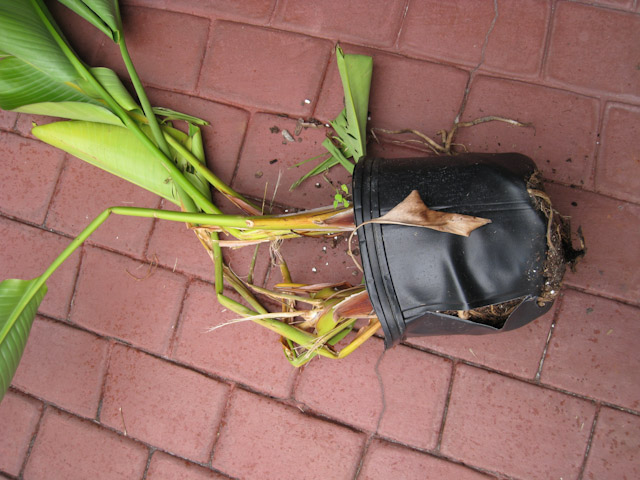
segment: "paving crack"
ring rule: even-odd
[[[454,121],[454,125],[460,122],[466,108],[472,82],[478,69],[484,64],[486,52],[490,36],[496,24],[499,17],[498,0],[493,0],[494,12],[494,16],[489,26],[485,36],[481,50],[481,54],[479,62],[471,71],[466,84],[460,109]]]
[[[387,350],[383,350],[376,363],[374,368],[378,382],[380,387],[382,406],[376,425],[374,432],[367,438],[357,469],[354,476],[354,480],[358,478],[362,468],[369,448],[372,442],[378,433],[379,428],[386,410],[386,399],[384,383],[379,368]]]

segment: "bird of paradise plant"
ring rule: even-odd
[[[42,0],[14,0],[0,3],[0,109],[57,117],[65,120],[33,127],[32,134],[43,141],[158,195],[180,207],[180,212],[121,206],[107,208],[80,233],[40,276],[32,279],[8,279],[0,283],[0,400],[7,390],[20,360],[37,310],[47,291],[47,279],[111,214],[184,222],[195,234],[213,261],[217,299],[226,308],[279,334],[286,358],[297,367],[318,355],[334,359],[346,357],[380,328],[363,285],[294,283],[284,260],[277,260],[284,279],[271,291],[237,277],[225,263],[221,248],[282,241],[298,237],[335,235],[355,231],[353,212],[347,202],[287,215],[264,215],[260,207],[227,185],[206,166],[201,129],[206,121],[173,110],[151,106],[128,52],[117,0],[58,0],[99,29],[118,46],[135,92],[135,100],[112,69],[90,67],[77,56]],[[366,154],[366,127],[372,59],[362,55],[346,55],[338,46],[336,56],[345,94],[345,108],[331,125],[336,134],[323,142],[328,155],[322,163],[303,177],[301,181],[334,165],[341,165],[351,172],[355,163]],[[225,215],[213,201],[212,188],[243,211],[243,215]],[[282,307],[277,311],[269,312],[259,298],[275,299]],[[410,219],[397,216],[386,221],[419,225],[424,219]],[[233,290],[243,299],[239,302],[225,294],[225,285]],[[174,127],[173,121],[185,121],[188,127],[186,133]],[[228,234],[233,240],[221,240],[220,234]]]

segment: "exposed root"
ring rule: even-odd
[[[456,153],[452,147],[460,146],[466,152],[466,147],[453,141],[459,128],[469,127],[484,123],[496,121],[501,122],[520,127],[533,127],[532,123],[524,123],[516,120],[498,116],[486,116],[467,122],[454,122],[450,131],[442,130],[437,132],[441,137],[441,141],[439,142],[416,130],[412,129],[389,130],[381,128],[371,128],[371,134],[375,141],[379,142],[377,133],[389,135],[403,135],[410,134],[419,138],[411,138],[404,140],[391,140],[391,143],[398,144],[407,144],[425,147],[428,152],[438,155],[452,155]]]
[[[158,266],[159,262],[156,254],[154,254],[151,262],[148,266],[146,274],[142,277],[138,277],[134,275],[127,269],[124,270],[128,275],[136,281],[143,281],[150,277]]]
[[[506,320],[520,303],[523,300],[520,298],[497,304],[464,311],[444,311],[438,312],[445,314],[459,317],[459,318],[486,325],[492,326],[496,328],[502,328]]]

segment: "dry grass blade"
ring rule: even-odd
[[[256,315],[240,318],[233,319],[229,321],[214,327],[210,327],[206,332],[211,332],[219,328],[230,325],[243,322],[250,321],[269,319],[290,318],[302,317],[303,318],[309,317],[312,311],[297,311],[295,312],[283,312],[269,313]]]
[[[352,285],[347,282],[341,282],[337,283],[333,283],[305,284],[283,283],[275,285],[275,288],[294,293],[314,293],[329,288],[335,289],[337,293],[341,290],[348,289],[352,288]]]

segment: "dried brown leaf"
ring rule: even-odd
[[[465,236],[469,236],[472,231],[491,222],[491,220],[467,215],[431,210],[427,207],[422,200],[417,190],[413,190],[405,199],[386,214],[376,219],[371,220],[370,223],[393,224],[424,227],[443,232]]]
[[[374,310],[369,298],[368,292],[364,290],[345,299],[335,306],[333,312],[333,317],[335,323],[341,318],[364,318],[372,314]]]

